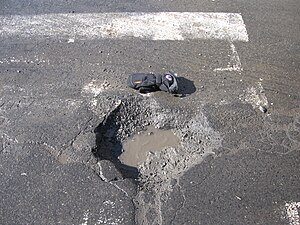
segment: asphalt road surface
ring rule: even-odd
[[[118,225],[209,224],[239,225],[250,224],[273,225],[300,225],[300,199],[300,2],[296,0],[281,1],[249,0],[180,1],[176,0],[157,1],[125,0],[121,1],[73,0],[1,0],[0,5],[0,225],[65,224],[87,225],[102,224]],[[150,156],[139,169],[122,165],[117,157],[123,142],[149,125],[164,129],[171,129],[180,139],[181,145],[177,148],[167,148]],[[175,71],[181,78],[181,96],[177,97],[159,91],[144,97],[126,87],[126,81],[129,74],[136,72],[164,73],[170,70]]]

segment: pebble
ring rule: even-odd
[[[263,106],[259,106],[259,110],[264,113],[266,113],[267,112],[267,108]]]

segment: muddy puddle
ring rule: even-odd
[[[130,139],[123,143],[123,153],[119,157],[120,161],[124,164],[131,166],[136,167],[145,161],[149,152],[153,152],[160,151],[166,147],[176,147],[180,145],[179,138],[170,130],[166,130],[158,129],[150,125],[146,130],[140,133],[135,135]]]

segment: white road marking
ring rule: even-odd
[[[239,56],[233,43],[230,44],[230,45],[232,53],[230,56],[230,61],[227,67],[223,68],[217,68],[213,70],[215,71],[235,71],[239,72],[243,71],[243,70]]]
[[[300,202],[294,202],[290,203],[286,203],[285,205],[287,214],[289,220],[289,224],[292,225],[300,225],[300,221],[298,209],[300,209]]]
[[[0,37],[8,38],[9,37],[32,38],[50,38],[83,39],[119,38],[120,39],[131,37],[154,40],[173,40],[196,39],[217,39],[233,41],[248,41],[248,34],[241,14],[237,13],[215,13],[193,12],[158,12],[154,13],[134,12],[125,12],[121,13],[98,13],[76,14],[56,14],[34,15],[26,15],[0,16]]]

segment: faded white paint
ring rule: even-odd
[[[33,56],[26,58],[25,58],[21,56],[16,57],[12,56],[10,57],[0,58],[0,64],[14,64],[21,63],[32,64],[36,63],[41,64],[48,64],[49,66],[50,62],[49,59],[42,58],[38,56]],[[1,30],[0,32],[1,34]]]
[[[135,12],[123,12],[121,13],[97,13],[75,14],[57,14],[35,15],[26,15],[0,16],[0,37],[8,38],[9,37],[32,38],[66,38],[67,40],[84,39],[116,38],[121,39],[132,37],[155,40],[173,40],[196,39],[217,39],[233,41],[248,41],[248,34],[241,14],[237,13],[215,13],[193,12],[157,12],[153,13]]]
[[[300,221],[299,214],[298,210],[300,209],[300,202],[293,202],[291,203],[287,203],[285,204],[288,220],[289,218],[289,224],[292,225],[300,225]]]
[[[104,91],[110,87],[110,83],[106,81],[105,80],[102,84],[100,81],[93,80],[87,84],[83,86],[82,90],[82,94],[87,94],[88,96],[89,105],[92,111],[97,112],[96,110],[98,103],[97,96]]]
[[[3,140],[4,138],[4,141],[3,146],[5,144],[5,140],[12,143],[19,143],[19,141],[14,137],[12,137],[5,133],[1,133],[1,136],[0,136]]]
[[[93,213],[88,210],[84,211],[81,221],[84,221],[78,225],[105,225],[103,224],[112,225],[120,225],[124,224],[124,219],[122,213],[116,211],[115,203],[109,200],[108,200],[104,202],[103,202],[102,206],[97,212],[93,211]],[[98,216],[98,219],[95,219],[95,216]]]
[[[104,205],[108,205],[111,206],[112,209],[116,208],[115,207],[115,203],[114,202],[110,200],[107,200],[103,202]]]
[[[89,215],[89,210],[86,210],[83,215],[83,223],[79,224],[82,225],[88,225]]]
[[[97,82],[96,80],[92,80],[92,81],[83,87],[82,91],[86,93],[90,93],[91,94],[95,97],[97,96],[106,89],[109,85],[110,84],[106,81],[105,81],[102,83]]]
[[[263,87],[261,82],[257,82],[257,86],[253,86],[248,88],[244,91],[245,93],[244,95],[240,96],[240,100],[244,101],[251,104],[253,107],[254,108],[259,108],[262,106],[267,107],[268,105],[268,101]]]
[[[73,99],[67,99],[65,100],[67,108],[70,110],[74,110],[78,108],[83,104],[83,100]]]
[[[232,52],[230,56],[230,61],[227,66],[228,67],[222,68],[217,68],[213,70],[215,71],[235,71],[239,72],[243,71],[243,70],[239,56],[233,43],[231,43],[230,46]]]

